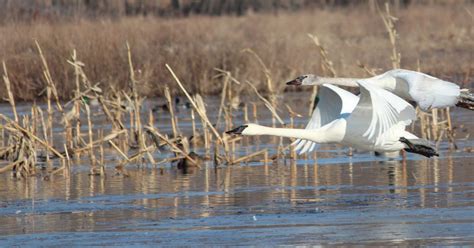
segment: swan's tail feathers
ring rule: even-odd
[[[469,92],[469,90],[465,89],[463,90],[461,90],[461,91],[458,103],[457,102],[456,106],[464,108],[471,110],[474,110],[474,93]]]
[[[405,151],[422,155],[426,157],[439,156],[439,155],[435,149],[436,148],[433,148],[429,142],[423,139],[407,139],[404,137],[400,137],[399,141],[405,144],[407,148],[404,148]]]
[[[317,144],[311,141],[300,139],[296,139],[291,145],[295,147],[293,149],[298,152],[299,155],[301,155],[307,152],[309,152],[313,151]]]

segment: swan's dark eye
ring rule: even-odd
[[[298,77],[299,80],[303,80],[308,77],[305,75]]]

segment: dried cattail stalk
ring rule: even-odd
[[[193,140],[192,138],[193,146],[193,148],[196,148],[197,144],[197,140],[198,138],[196,130],[195,118],[194,109],[191,109],[191,113],[192,129]]]
[[[383,21],[386,29],[389,35],[390,43],[392,47],[392,56],[391,54],[392,67],[395,69],[400,68],[401,54],[397,51],[396,41],[398,37],[398,35],[397,31],[395,27],[395,23],[399,19],[395,17],[390,13],[390,6],[389,2],[385,2],[385,12],[382,12],[379,8],[378,10],[379,14]]]
[[[133,121],[134,123],[134,127],[133,132],[134,140],[138,146],[140,154],[146,150],[146,148],[144,145],[142,129],[141,121],[140,106],[141,101],[138,94],[137,85],[137,81],[135,77],[135,73],[132,60],[130,46],[128,42],[126,42],[128,62],[129,63],[130,77],[131,84],[130,88],[132,89],[132,99],[125,94],[125,98],[126,96],[131,104],[132,102],[133,106],[131,112],[134,111],[134,117]]]
[[[173,133],[173,137],[176,138],[179,136],[177,128],[177,118],[175,117],[174,108],[171,97],[170,93],[169,88],[168,86],[165,86],[164,95],[165,93],[165,98],[167,99],[168,105],[171,121],[172,129]]]
[[[254,121],[253,122],[257,124],[258,124],[257,106],[256,103],[252,102],[252,109],[253,117]]]
[[[149,131],[152,134],[158,137],[162,140],[166,142],[173,150],[182,155],[191,163],[199,167],[200,169],[200,165],[192,158],[181,149],[174,144],[174,142],[172,142],[167,138],[158,132],[154,127],[146,126],[145,125],[145,129]]]
[[[205,114],[200,111],[190,95],[188,93],[174,72],[168,64],[165,65],[172,75],[178,85],[183,92],[191,103],[193,107],[200,116],[208,125],[211,130],[218,140],[222,143],[222,139],[218,132],[217,131],[210,122]]]
[[[50,151],[60,158],[64,158],[64,156],[46,142],[42,140],[38,137],[19,125],[19,124],[13,121],[4,115],[0,113],[0,118],[2,119],[13,126],[13,128],[14,128],[26,135],[30,140],[33,140],[37,142],[43,146],[46,149]]]
[[[249,159],[257,156],[263,154],[265,154],[264,155],[265,156],[269,156],[267,155],[265,155],[266,154],[267,154],[267,149],[263,149],[263,150],[258,151],[243,157],[238,158],[240,159],[233,160],[232,164],[236,164],[244,161],[248,161]],[[265,159],[266,161],[266,158]]]
[[[273,81],[271,77],[271,73],[270,71],[258,54],[256,52],[249,48],[245,48],[247,49],[243,49],[242,52],[246,52],[249,53],[254,56],[262,68],[266,78],[267,83],[267,87],[270,97],[271,106],[274,107],[275,107],[276,97],[275,92],[273,88]]]
[[[318,37],[316,35],[308,34],[307,34],[310,39],[312,39],[316,46],[318,47],[322,61],[322,68],[324,71],[328,71],[330,72],[330,76],[335,77],[337,77],[337,74],[334,68],[333,62],[330,60],[328,55],[327,51],[320,42]]]
[[[226,72],[226,76],[224,82],[224,83],[221,94],[221,99],[220,106],[218,112],[218,116],[216,124],[216,127],[219,127],[221,118],[222,112],[225,106],[225,101],[227,92],[227,88],[229,84],[230,74],[230,72]]]
[[[12,91],[11,90],[11,85],[8,74],[6,66],[5,61],[2,61],[3,67],[4,72],[3,79],[4,80],[8,96],[8,100],[12,108],[12,110],[14,115],[14,119],[17,123],[19,120],[16,108],[15,102]]]
[[[281,125],[285,125],[284,121],[283,121],[277,113],[273,105],[260,94],[257,89],[254,85],[247,81],[246,80],[247,85],[248,83],[260,99],[264,102],[266,107],[270,110],[274,118],[275,118],[279,121]]]
[[[88,105],[85,105],[86,113],[87,117],[88,129],[89,145],[88,143],[89,150],[89,154],[91,165],[91,170],[94,170],[96,166],[96,160],[93,147],[93,125],[91,120],[91,116],[90,109]]]
[[[329,72],[329,76],[333,77],[337,77],[337,74],[333,63],[329,58],[328,53],[324,46],[320,43],[319,39],[316,35],[308,34],[308,37],[313,40],[313,41],[319,50],[319,51],[322,61],[321,66],[324,73]],[[315,100],[318,92],[318,87],[316,86],[317,87],[313,87],[312,93],[310,99],[311,102],[308,115],[311,116],[316,104]]]

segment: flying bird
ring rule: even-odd
[[[363,150],[382,152],[392,152],[404,149],[409,152],[417,153],[427,157],[438,156],[436,150],[425,140],[419,138],[413,134],[405,131],[405,127],[411,123],[416,118],[415,109],[409,103],[390,92],[365,81],[355,81],[361,90],[360,96],[356,96],[349,92],[331,84],[323,84],[318,95],[320,100],[313,112],[311,119],[305,129],[277,128],[268,127],[255,124],[245,124],[227,132],[228,134],[255,135],[272,135],[299,139],[295,142],[296,148],[301,153],[312,150],[316,143],[339,143]]]
[[[426,111],[435,108],[441,108],[455,106],[474,110],[474,94],[470,93],[468,89],[462,89],[456,84],[420,72],[403,69],[396,69],[368,78],[338,78],[322,77],[310,74],[300,76],[286,83],[289,85],[313,85],[332,84],[342,86],[355,87],[359,87],[359,82],[377,86],[391,92],[396,95],[406,100],[415,102],[422,110]]]

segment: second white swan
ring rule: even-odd
[[[314,85],[331,84],[343,86],[355,87],[359,86],[357,82],[363,82],[375,85],[389,91],[398,96],[408,101],[415,101],[421,109],[425,111],[434,108],[440,108],[453,106],[457,106],[469,109],[474,111],[474,95],[467,89],[462,89],[456,84],[420,72],[403,69],[394,69],[373,77],[367,78],[338,78],[322,77],[310,74],[300,76],[286,83],[289,85]]]

